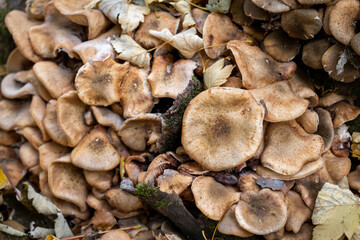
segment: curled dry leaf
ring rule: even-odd
[[[184,14],[184,19],[182,23],[183,28],[188,28],[186,27],[192,26],[196,24],[191,14],[191,8],[190,4],[186,1],[182,0],[179,1],[171,3],[172,5],[176,10],[182,14]]]
[[[232,71],[235,66],[231,65],[224,66],[224,59],[220,59],[208,68],[206,70],[204,74],[204,80],[205,88],[207,89],[213,87],[217,87],[225,83],[230,75]]]

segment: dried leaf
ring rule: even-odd
[[[170,45],[177,49],[184,57],[189,58],[193,57],[193,55],[203,47],[203,39],[196,35],[196,30],[194,27],[179,33],[175,35],[172,34],[169,29],[166,28],[161,31],[149,30],[149,33],[153,36],[158,38],[164,41],[170,41]]]
[[[47,235],[45,239],[46,240],[60,240],[53,235],[51,234],[49,235]]]
[[[317,197],[313,214],[312,219],[313,224],[318,225],[314,228],[313,237],[314,240],[320,240],[324,239],[331,240],[338,240],[344,233],[350,240],[354,233],[359,226],[360,222],[360,198],[356,197],[349,189],[342,189],[338,186],[326,182]]]
[[[205,6],[207,7],[209,11],[214,12],[224,13],[224,14],[228,13],[231,5],[231,0],[209,0],[207,5]]]
[[[119,55],[117,57],[124,60],[127,60],[132,63],[140,67],[149,67],[150,63],[151,55],[135,41],[129,36],[127,35],[121,35],[120,37],[116,37],[115,39],[110,41],[112,45],[115,50]]]
[[[228,65],[224,67],[224,59],[220,59],[208,68],[206,70],[204,74],[204,79],[205,87],[206,89],[219,86],[225,83],[230,75],[234,67],[233,65]]]
[[[26,234],[11,227],[7,225],[3,224],[0,223],[0,232],[2,232],[8,235],[18,237],[25,237],[26,235]]]
[[[0,170],[0,189],[2,189],[6,187],[9,183],[9,182],[5,174],[2,169],[1,167]]]
[[[193,18],[192,19],[191,11],[191,7],[189,3],[183,0],[177,2],[171,3],[176,10],[182,14],[184,14],[184,19],[182,24],[183,28],[188,28],[186,27],[192,26],[196,24]]]

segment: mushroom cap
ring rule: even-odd
[[[287,231],[294,231],[292,232],[297,233],[300,231],[301,227],[304,223],[305,222],[311,219],[312,211],[306,206],[301,197],[299,194],[293,191],[289,191],[287,194],[288,204],[288,216],[287,221],[285,227]]]
[[[276,61],[272,57],[265,53],[257,46],[251,46],[243,41],[234,40],[227,43],[227,48],[231,50],[235,58],[238,67],[240,71],[242,76],[242,80],[243,84],[246,89],[252,89],[266,86],[277,81],[289,79],[291,78],[296,69],[296,64],[293,62],[285,63],[281,63]]]
[[[112,208],[108,203],[106,200],[100,200],[95,197],[92,193],[89,193],[86,201],[87,205],[96,210],[98,210],[103,209],[107,211],[110,211]]]
[[[106,131],[103,127],[99,126],[93,129],[90,133],[85,136],[71,152],[71,159],[73,164],[78,167],[91,171],[107,171],[112,169],[119,165],[120,161],[120,156],[116,150],[110,142]]]
[[[40,146],[38,150],[39,152],[39,158],[40,166],[43,171],[48,171],[48,169],[51,163],[57,161],[57,159],[69,153],[70,151],[71,150],[67,147],[58,144],[54,142],[47,142]]]
[[[206,19],[210,13],[206,11],[202,10],[198,8],[192,8],[191,10],[191,14],[195,22],[197,30],[202,34],[203,34],[203,27]]]
[[[38,149],[40,145],[41,145],[45,142],[42,139],[42,135],[39,129],[35,127],[25,127],[23,128],[15,131],[19,134],[23,135],[23,137],[30,142],[35,149]]]
[[[112,240],[116,239],[127,240],[131,240],[130,236],[125,232],[121,230],[115,230],[108,232],[104,234],[101,238],[101,240]]]
[[[148,141],[152,138],[160,135],[162,131],[162,120],[159,115],[155,114],[147,113],[149,114],[141,114],[135,117],[126,120],[123,125],[119,128],[118,134],[125,145],[131,149],[137,151],[145,151],[147,144],[151,144]]]
[[[305,113],[296,119],[296,120],[304,129],[307,133],[311,134],[316,133],[318,128],[319,122],[319,117],[316,111],[309,109],[307,109]]]
[[[19,155],[20,159],[24,166],[28,169],[33,167],[39,164],[39,152],[32,146],[30,142],[24,142],[20,147],[19,151]]]
[[[305,40],[313,38],[320,31],[322,27],[322,21],[320,13],[315,9],[296,9],[282,14],[281,19],[281,25],[284,31],[288,33],[290,37],[297,38]]]
[[[287,209],[287,204],[284,197],[282,193],[273,191],[269,189],[263,189],[258,192],[253,192],[249,191],[242,193],[239,201],[235,209],[235,215],[238,222],[240,226],[246,230],[255,234],[262,235],[268,234],[279,230],[285,226],[288,214]]]
[[[342,0],[335,4],[333,8],[330,13],[329,20],[329,25],[330,31],[334,38],[345,45],[348,45],[351,39],[355,34],[354,22],[359,19],[360,9],[360,2],[357,0]]]
[[[32,0],[27,2],[26,5],[25,12],[26,12],[29,19],[34,19],[43,20],[44,18],[44,12],[43,14],[44,9],[48,2],[48,0]]]
[[[79,97],[84,103],[88,105],[103,106],[107,106],[120,101],[120,97],[119,88],[121,83],[128,72],[129,68],[129,63],[127,62],[123,64],[116,63],[115,61],[108,57],[105,61],[89,61],[79,69],[75,79],[75,86]]]
[[[163,173],[163,174],[156,178],[157,186],[160,190],[160,191],[165,192],[171,195],[174,191],[177,195],[179,195],[189,186],[190,186],[193,181],[194,177],[186,175],[184,175],[175,170],[169,169],[165,169]]]
[[[175,62],[172,60],[174,59],[172,55],[167,55],[163,56],[159,56],[155,57],[153,62],[152,69],[150,74],[147,78],[151,86],[152,96],[159,98],[168,97],[174,99],[176,99],[179,94],[183,92],[188,85],[194,74],[194,71],[197,67],[195,62],[191,60],[181,59]]]
[[[45,88],[52,98],[56,99],[60,97],[63,93],[69,90],[73,90],[74,88],[73,83],[75,75],[74,71],[68,68],[62,67],[58,65],[54,62],[48,61],[37,62],[33,67],[33,70],[36,77],[44,88]]]
[[[86,180],[89,185],[100,190],[104,192],[111,187],[113,175],[114,175],[112,171],[92,171],[84,170],[84,175]]]
[[[47,90],[43,85],[37,78],[35,75],[33,70],[29,70],[29,77],[31,78],[31,82],[37,93],[43,100],[48,101],[52,99],[52,98]]]
[[[114,189],[111,189],[107,191],[105,195],[110,205],[111,205],[122,212],[127,213],[128,213],[139,210],[139,209],[143,208],[143,206],[141,200],[137,197],[125,191],[118,188]]]
[[[264,103],[266,109],[265,120],[271,122],[278,122],[287,121],[295,119],[305,113],[309,105],[309,101],[303,98],[299,97],[295,94],[289,81],[279,81],[261,88],[248,90],[259,103]]]
[[[327,4],[331,2],[333,0],[297,0],[300,4],[309,6],[313,5],[322,4]]]
[[[245,0],[244,5],[244,12],[246,16],[250,17],[255,20],[261,20],[266,21],[270,20],[270,15],[268,12],[261,8],[255,5],[252,1],[253,0]]]
[[[235,212],[236,205],[232,205],[226,213],[223,218],[220,222],[218,226],[218,231],[223,234],[230,235],[232,235],[244,238],[253,236],[253,233],[251,233],[242,228],[238,223],[236,219]]]
[[[234,189],[226,187],[222,184],[218,182],[213,178],[204,176],[198,176],[193,182],[191,188],[192,192],[194,196],[196,206],[201,212],[209,218],[216,221],[220,220],[221,216],[225,213],[228,208],[233,201],[238,201],[240,197],[240,192],[236,192]]]
[[[257,179],[260,179],[260,176],[255,173],[251,172],[250,172],[242,174],[239,178],[238,183],[239,184],[237,184],[241,192],[251,191],[256,192],[260,191],[261,188],[260,187],[256,182]]]
[[[41,61],[41,57],[36,54],[31,43],[29,35],[29,29],[33,27],[41,24],[41,22],[34,20],[28,20],[26,13],[18,10],[13,10],[7,14],[5,18],[5,23],[9,31],[12,35],[13,39],[16,44],[18,49],[25,58],[33,62]]]
[[[26,98],[30,96],[30,95],[34,95],[37,93],[36,92],[31,82],[28,81],[28,79],[24,79],[25,81],[22,81],[23,79],[19,78],[25,72],[19,72],[17,73],[12,73],[8,74],[2,79],[1,84],[1,95],[9,99],[17,99]]]
[[[31,115],[29,110],[30,108],[31,100],[20,100],[22,101],[2,99],[4,100],[0,100],[0,129],[8,131],[18,128],[20,129],[26,127],[35,127],[36,125]]]
[[[331,146],[334,139],[335,134],[334,133],[334,129],[330,113],[326,110],[321,108],[318,108],[314,111],[316,111],[319,117],[319,122],[318,129],[316,133],[322,137],[324,142],[324,148],[323,152],[325,152],[329,150]]]
[[[209,172],[209,171],[204,169],[199,163],[195,162],[186,162],[188,163],[181,164],[178,168],[177,170],[181,173],[189,174],[195,176],[203,175]]]
[[[264,110],[262,106],[258,104],[250,93],[243,89],[215,87],[202,92],[193,99],[186,108],[183,119],[181,142],[188,155],[208,170],[217,171],[231,168],[239,165],[255,155],[262,141],[263,135],[263,124]]]
[[[47,135],[46,130],[43,123],[43,120],[45,116],[46,110],[46,104],[38,95],[34,95],[32,98],[32,99],[30,107],[30,113],[34,120],[37,126],[41,132],[42,136],[42,140],[46,142],[46,141],[50,140],[49,136]]]
[[[346,157],[338,157],[331,152],[332,151],[328,151],[322,155],[325,161],[325,166],[332,180],[336,183],[340,181],[342,179],[349,174],[351,167],[351,162],[350,158]]]
[[[347,122],[352,120],[358,117],[360,113],[360,108],[354,105],[349,103],[346,101],[340,101],[330,107],[330,112],[332,113],[333,119],[333,127],[336,128]]]
[[[350,147],[351,136],[349,132],[348,133],[348,129],[349,127],[345,124],[343,124],[336,128],[334,128],[334,139],[331,146],[331,152],[335,154],[336,156],[341,157],[348,157],[349,155],[350,149],[351,145]]]
[[[68,141],[68,146],[72,147],[76,146],[79,142],[86,134],[91,128],[85,124],[84,118],[84,114],[86,111],[87,107],[79,98],[76,91],[68,91],[58,98],[57,105],[56,104],[57,119],[59,126],[66,137]]]
[[[9,73],[17,72],[29,69],[32,65],[33,63],[29,60],[23,56],[23,55],[19,50],[19,48],[14,48],[16,49],[12,50],[7,59],[5,67],[6,67],[6,72]]]
[[[309,107],[313,107],[317,106],[319,99],[318,95],[315,92],[314,85],[309,76],[304,70],[298,69],[297,70],[293,76],[289,81],[290,84],[292,89],[296,96],[307,99],[309,102]]]
[[[303,46],[302,55],[302,60],[304,64],[314,69],[322,69],[323,67],[321,60],[322,56],[331,45],[331,42],[326,38],[322,39],[318,39],[311,41],[307,43]]]
[[[350,187],[355,190],[360,190],[360,166],[356,166],[358,167],[347,176]]]
[[[21,135],[18,134],[14,131],[5,131],[0,129],[0,145],[9,146],[10,146],[21,140]]]
[[[285,12],[290,11],[290,7],[288,5],[284,4],[282,0],[252,0],[253,3],[257,6],[269,12],[274,13],[281,13]]]
[[[348,96],[344,95],[341,95],[335,92],[331,92],[331,93],[326,94],[319,99],[318,107],[329,107],[338,102],[345,100],[352,104],[353,104],[353,100]]]
[[[124,121],[121,116],[104,107],[101,107],[91,106],[91,110],[96,120],[100,125],[104,126],[108,126],[112,127],[115,131],[118,131],[120,127],[123,123]]]
[[[281,240],[311,240],[314,226],[310,223],[304,223],[301,227],[298,233],[289,232],[285,232]]]
[[[253,42],[252,38],[246,34],[240,31],[238,27],[233,23],[229,17],[223,14],[217,13],[212,13],[207,16],[203,28],[203,35],[205,52],[210,58],[214,59],[218,57],[224,53],[225,49],[225,44],[231,40],[237,39],[243,41],[248,41]]]
[[[360,34],[358,33],[354,35],[351,39],[350,44],[353,50],[359,55],[360,55]]]
[[[323,150],[324,144],[321,136],[307,133],[294,121],[290,122],[270,123],[267,127],[265,137],[265,148],[261,156],[261,162],[263,166],[283,175],[293,175],[299,172],[305,164],[319,159]]]
[[[21,179],[25,176],[27,172],[24,165],[22,163],[18,157],[16,153],[11,147],[1,146],[0,147],[0,167],[6,175],[6,176],[11,183],[13,185],[8,185],[4,188],[8,190],[13,188],[12,186],[16,187],[19,183]]]

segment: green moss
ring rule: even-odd
[[[159,190],[149,185],[144,183],[139,183],[141,184],[137,184],[136,187],[135,194],[139,196],[146,197],[157,196]]]
[[[11,35],[7,29],[4,21],[6,14],[12,10],[8,8],[4,8],[6,9],[0,9],[0,40],[1,38],[0,45],[0,64],[2,65],[6,63],[6,60],[11,51],[16,47],[15,43],[14,43]]]
[[[155,205],[158,209],[162,209],[172,204],[170,203],[172,202],[169,202],[165,200],[160,200],[162,201],[157,201],[156,200]]]

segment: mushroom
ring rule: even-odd
[[[19,152],[19,156],[22,163],[27,169],[29,169],[39,164],[39,152],[28,142],[24,142],[20,147]]]
[[[261,188],[256,184],[256,180],[261,178],[260,177],[260,176],[255,173],[251,172],[248,172],[243,174],[239,177],[238,184],[237,184],[241,192],[252,191],[252,192],[256,192],[260,191]]]
[[[89,224],[91,224],[94,229],[108,230],[114,227],[117,223],[117,222],[112,213],[104,209],[97,209],[92,217]]]
[[[299,232],[297,233],[289,232],[285,232],[281,240],[311,240],[314,226],[310,223],[304,223],[301,227]]]
[[[117,209],[122,212],[127,213],[133,212],[143,208],[142,202],[141,202],[139,198],[123,190],[117,188],[115,189],[111,189],[107,191],[105,195],[107,200],[108,200],[109,204]]]
[[[302,55],[302,60],[304,64],[314,69],[322,69],[323,67],[321,60],[321,59],[323,55],[326,51],[328,49],[331,47],[331,43],[328,39],[324,38],[325,39],[321,39],[313,40],[307,43],[303,46]]]
[[[39,96],[35,95],[32,98],[32,99],[30,107],[30,113],[34,120],[37,126],[41,132],[42,136],[42,140],[46,142],[46,141],[50,140],[49,136],[47,135],[46,130],[44,126],[43,120],[45,116],[46,110],[46,104]]]
[[[360,34],[358,33],[356,34],[351,38],[350,45],[352,48],[356,53],[356,54],[360,55]]]
[[[283,194],[279,192],[273,191],[269,189],[263,189],[258,192],[249,191],[242,193],[239,201],[235,209],[235,215],[238,222],[241,227],[250,232],[255,234],[262,235],[268,234],[279,230],[285,226],[288,214],[287,209],[287,203]]]
[[[119,64],[110,58],[105,59],[107,60],[101,61],[89,61],[78,70],[75,80],[75,86],[79,97],[86,105],[103,106],[107,106],[120,101],[120,96],[119,87],[124,78],[128,72],[129,68],[129,63]]]
[[[253,0],[245,0],[244,5],[244,12],[246,16],[250,17],[254,20],[261,20],[266,21],[270,20],[270,14],[266,11],[263,9],[255,5],[252,1]]]
[[[121,230],[117,229],[119,230],[115,230],[105,233],[101,238],[101,240],[111,240],[116,239],[127,240],[131,240],[130,236],[125,232]]]
[[[112,171],[92,171],[84,170],[84,175],[87,183],[91,186],[103,192],[104,192],[111,187],[113,175],[114,175]]]
[[[118,131],[124,120],[121,117],[110,110],[104,107],[99,107],[93,106],[92,105],[91,110],[96,120],[100,125],[104,126],[108,126],[112,127],[115,131]]]
[[[28,73],[29,73],[29,77],[33,86],[34,87],[36,92],[43,100],[48,101],[52,99],[52,98],[47,90],[43,85],[37,78],[35,75],[33,70],[29,70]]]
[[[260,146],[263,136],[263,124],[264,110],[262,106],[256,102],[250,93],[245,90],[233,88],[227,88],[215,87],[202,92],[193,99],[189,104],[184,113],[182,131],[182,144],[189,156],[208,170],[219,171],[237,166],[254,156]]]
[[[355,190],[360,190],[360,164],[355,170],[350,173],[349,174],[347,177],[349,182],[350,188],[354,189]]]
[[[215,179],[211,177],[199,176],[193,182],[191,188],[192,192],[194,196],[196,206],[201,212],[209,218],[216,221],[220,220],[221,216],[223,216],[228,208],[233,201],[237,202],[240,197],[240,193],[231,188],[226,187],[220,183],[218,183]]]
[[[288,216],[287,221],[285,227],[287,231],[292,231],[297,234],[300,230],[302,225],[307,221],[311,219],[312,211],[306,206],[301,197],[299,194],[293,191],[289,191],[287,194],[288,204]]]
[[[319,117],[316,111],[308,109],[307,109],[305,113],[296,119],[297,122],[303,127],[306,132],[312,134],[317,132],[319,123]]]
[[[189,186],[190,186],[193,181],[194,178],[192,176],[184,175],[175,170],[169,169],[165,169],[163,173],[163,174],[156,178],[157,186],[160,190],[160,191],[165,192],[169,194],[175,193],[179,195]]]
[[[177,170],[181,173],[189,174],[193,176],[198,176],[203,175],[209,172],[210,171],[206,170],[200,165],[196,162],[189,162],[180,165]]]
[[[38,128],[30,127],[26,127],[15,131],[19,134],[23,135],[25,138],[25,139],[29,141],[35,149],[38,149],[43,143],[44,145],[44,141],[42,141],[42,135],[39,129]]]
[[[48,0],[31,0],[26,3],[25,13],[26,12],[29,19],[33,19],[42,20],[44,19],[44,12],[43,14],[44,9],[48,2]]]
[[[25,72],[20,72],[16,73],[11,73],[7,75],[2,79],[1,84],[1,95],[9,99],[17,99],[26,98],[30,96],[31,95],[35,95],[36,93],[35,89],[33,87],[32,83],[25,77],[24,79],[23,74]]]
[[[330,107],[330,111],[333,117],[332,121],[333,121],[334,128],[336,128],[340,126],[349,121],[353,120],[359,116],[360,114],[360,108],[345,101],[340,101]]]
[[[220,222],[218,226],[218,231],[223,234],[232,235],[244,238],[253,236],[253,233],[247,231],[241,227],[240,226],[237,221],[235,215],[235,211],[236,205],[232,205],[228,210],[221,221]]]
[[[307,99],[309,102],[309,107],[314,107],[318,105],[319,98],[318,96],[315,92],[314,85],[309,76],[307,73],[300,69],[297,69],[297,70],[293,76],[289,81],[290,84],[292,89],[296,96]]]
[[[334,139],[331,146],[331,150],[336,156],[341,157],[347,157],[349,156],[350,146],[351,135],[350,134],[347,130],[348,130],[348,126],[344,124],[342,125],[341,125],[337,128],[334,129]]]
[[[238,67],[240,71],[242,76],[242,80],[243,84],[246,89],[251,89],[263,87],[274,82],[289,79],[291,78],[296,69],[296,64],[293,62],[286,63],[282,63],[278,62],[268,55],[262,51],[259,47],[255,46],[251,46],[243,41],[234,40],[227,43],[227,48],[231,50],[235,58]]]
[[[39,158],[40,166],[42,170],[47,171],[51,163],[56,161],[59,158],[65,155],[70,152],[69,148],[58,144],[54,142],[47,142],[49,143],[45,143],[39,147],[38,152],[39,150]]]
[[[14,131],[5,131],[0,129],[0,145],[10,146],[21,140],[21,135],[18,134]]]
[[[19,50],[19,48],[15,48],[9,55],[6,61],[5,67],[7,73],[15,73],[21,71],[27,70],[27,69],[31,68],[31,67],[33,63],[22,55],[22,54]]]
[[[330,151],[328,151],[322,155],[325,161],[325,165],[327,172],[328,170],[329,175],[333,181],[333,182],[337,183],[338,182],[349,174],[351,167],[351,162],[350,158],[346,157],[339,157],[335,155]]]
[[[237,1],[233,1],[231,4],[230,12],[232,16],[232,21],[242,26],[247,26],[252,24],[253,23],[253,19],[245,14],[244,10],[244,6],[245,0],[239,0]],[[195,11],[196,7],[192,10]]]
[[[197,30],[202,34],[203,34],[203,28],[205,21],[209,14],[209,12],[201,10],[202,9],[197,8],[193,8],[192,10],[191,8],[191,14],[195,22]]]
[[[30,100],[22,100],[20,101],[16,100],[12,100],[2,99],[4,100],[0,100],[0,129],[7,131],[9,131],[18,128],[31,127],[35,127],[36,125],[33,118],[31,116],[29,111],[31,102]]]
[[[6,178],[10,181],[12,185],[8,185],[4,188],[8,190],[12,188],[17,186],[22,178],[26,175],[27,172],[24,165],[22,163],[18,157],[16,153],[12,148],[4,146],[0,146],[0,167],[5,174],[6,174]]]
[[[297,0],[300,4],[309,6],[313,5],[322,4],[327,4],[331,2],[333,0]]]
[[[102,209],[106,211],[110,211],[112,208],[108,203],[106,200],[100,200],[95,197],[91,192],[90,194],[88,194],[86,202],[88,206],[96,210],[100,210]]]
[[[329,107],[338,102],[345,100],[352,104],[353,104],[353,100],[349,97],[344,95],[341,95],[335,92],[331,92],[331,93],[326,94],[319,99],[319,102],[317,106],[322,107]]]
[[[333,140],[334,140],[334,130],[330,113],[326,110],[321,108],[317,108],[315,111],[317,112],[319,118],[319,122],[318,129],[316,133],[322,137],[324,142],[324,148],[323,152],[325,152],[329,150],[331,148]]]
[[[252,0],[253,3],[260,8],[272,13],[281,13],[285,12],[290,11],[290,7],[288,5],[284,4],[282,0]]]

